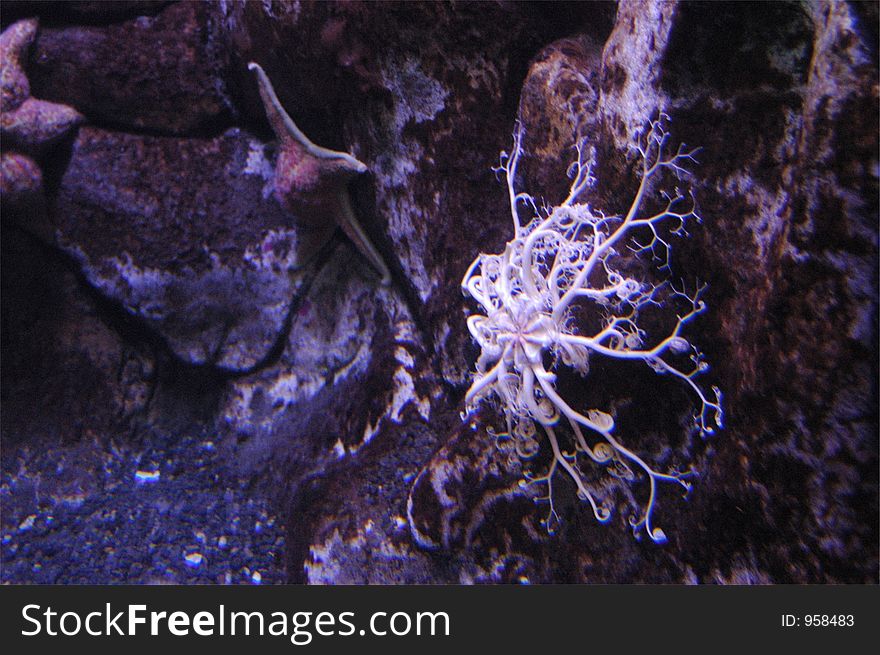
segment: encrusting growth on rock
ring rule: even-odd
[[[331,221],[338,225],[380,274],[383,286],[390,283],[390,272],[383,259],[358,222],[351,204],[347,184],[355,175],[367,172],[367,166],[351,155],[318,146],[305,136],[281,105],[266,73],[258,64],[251,62],[247,67],[256,72],[261,96],[268,120],[280,143],[274,178],[275,195],[280,203],[300,220],[317,225]]]

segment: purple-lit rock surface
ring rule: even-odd
[[[239,3],[192,3],[4,3],[3,28],[36,15],[40,26],[20,66],[35,97],[75,110],[84,122],[58,147],[37,150],[46,202],[3,210],[2,573],[4,582],[154,582],[465,583],[484,582],[797,583],[878,582],[877,538],[878,80],[876,3],[781,3]],[[461,278],[478,252],[499,253],[512,235],[507,190],[493,171],[519,120],[526,134],[518,184],[552,204],[564,198],[576,139],[594,149],[596,182],[582,200],[608,212],[625,211],[637,185],[629,144],[661,108],[669,115],[672,139],[699,148],[692,184],[703,221],[673,243],[672,274],[706,284],[707,311],[687,329],[713,366],[705,379],[724,390],[725,428],[704,441],[688,429],[695,403],[684,386],[645,367],[595,359],[586,378],[560,376],[559,384],[574,406],[611,408],[625,442],[653,462],[684,453],[696,473],[688,499],[661,487],[656,517],[669,538],[663,546],[634,538],[625,501],[604,526],[561,479],[554,492],[561,523],[552,535],[540,524],[547,512],[521,484],[523,464],[497,435],[505,426],[491,405],[461,416],[478,349],[468,334]],[[247,63],[260,63],[297,126],[318,145],[351,153],[370,168],[348,188],[359,221],[393,272],[389,288],[341,232],[318,229],[281,208],[271,191],[277,148]],[[61,546],[74,537],[93,545],[82,555]],[[608,492],[626,501],[624,487],[611,480]],[[53,128],[36,115],[30,134]],[[626,487],[641,501],[646,483]],[[15,103],[29,94],[10,84]],[[10,181],[27,191],[25,172]]]

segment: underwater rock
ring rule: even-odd
[[[228,125],[230,106],[224,83],[225,55],[213,38],[208,5],[200,2],[181,2],[168,6],[154,16],[143,15],[104,26],[72,26],[44,28],[37,39],[32,56],[32,86],[41,97],[75,106],[94,123],[135,131],[145,130],[154,133],[180,135],[197,131],[208,132]]]
[[[7,454],[13,452],[10,446],[23,444],[37,450],[46,445],[72,444],[78,441],[103,442],[107,435],[126,433],[133,419],[145,415],[155,384],[155,366],[150,350],[122,336],[100,307],[100,301],[86,291],[64,261],[34,237],[5,225],[3,235],[2,282],[2,308],[4,331],[2,343],[3,441]]]
[[[215,139],[183,139],[139,136],[87,127],[80,131],[58,193],[55,215],[58,245],[79,260],[90,283],[145,322],[163,338],[174,355],[193,365],[209,365],[232,372],[246,371],[266,357],[283,332],[287,315],[302,280],[295,273],[309,261],[310,234],[298,229],[269,196],[270,165],[259,142],[236,128]]]

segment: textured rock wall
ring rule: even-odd
[[[3,440],[13,444],[91,437],[121,439],[135,423],[170,432],[195,422],[217,432],[222,460],[242,475],[269,487],[286,523],[288,579],[313,582],[877,582],[877,450],[878,82],[876,5],[868,3],[455,3],[76,3],[60,6],[4,2],[4,30],[14,19],[38,15],[41,26],[22,66],[34,95],[82,114],[85,125],[34,155],[44,172],[42,189],[3,198]],[[637,183],[628,151],[636,132],[661,108],[670,116],[673,139],[702,147],[693,186],[704,222],[674,244],[672,270],[681,278],[708,282],[708,309],[688,334],[714,364],[708,380],[725,390],[726,429],[704,443],[686,428],[694,404],[682,386],[641,367],[596,362],[588,378],[559,381],[580,407],[613,407],[625,442],[654,460],[685,454],[699,474],[689,500],[662,489],[658,512],[670,541],[661,547],[633,539],[624,489],[614,491],[623,505],[603,526],[563,483],[557,490],[562,527],[551,536],[538,524],[545,511],[519,486],[523,466],[492,435],[499,422],[490,407],[461,420],[462,400],[477,351],[467,334],[460,279],[477,252],[499,252],[511,235],[506,190],[492,172],[518,118],[526,131],[521,186],[551,202],[564,198],[576,138],[595,148],[595,183],[585,199],[608,212],[625,209]],[[252,60],[264,67],[288,113],[316,144],[352,153],[370,169],[349,188],[358,218],[394,273],[391,288],[382,288],[366,260],[334,227],[316,228],[281,209],[271,192],[276,145],[246,63]]]

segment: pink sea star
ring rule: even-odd
[[[300,220],[312,225],[337,224],[380,274],[384,285],[390,284],[390,272],[383,259],[356,219],[350,200],[347,184],[355,175],[365,173],[368,167],[350,154],[317,146],[304,135],[281,105],[270,81],[262,68],[257,63],[249,63],[249,69],[256,72],[260,93],[269,122],[279,141],[280,149],[276,164],[274,181],[275,195],[281,204]]]
[[[40,190],[42,183],[41,171],[34,158],[39,156],[50,146],[58,141],[83,120],[82,115],[69,106],[37,99],[30,96],[30,85],[22,65],[38,29],[37,19],[27,19],[16,22],[0,34],[0,134],[3,144],[3,151],[0,155],[0,197],[15,201],[28,194]]]

